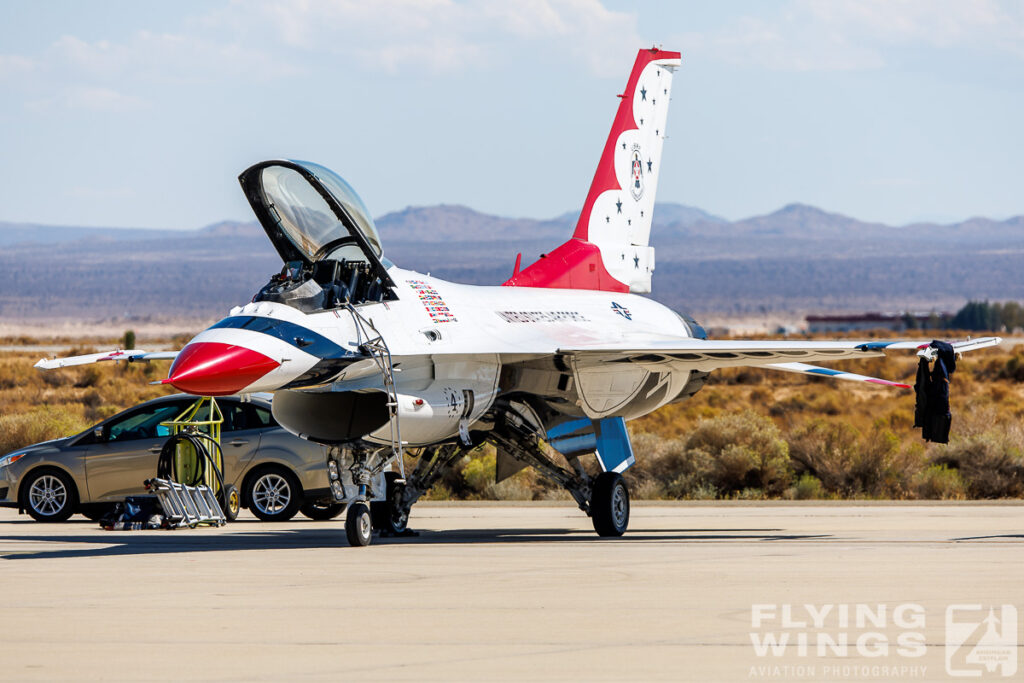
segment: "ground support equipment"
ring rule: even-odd
[[[165,517],[165,523],[168,528],[194,527],[201,525],[224,526],[228,521],[212,489],[204,484],[189,486],[166,479],[155,478],[147,481],[147,488],[156,494]]]

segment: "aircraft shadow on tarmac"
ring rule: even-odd
[[[0,559],[13,560],[202,552],[331,548],[349,548],[342,525],[316,525],[311,528],[243,532],[191,534],[188,530],[166,531],[89,533],[85,534],[0,536]],[[374,545],[410,545],[573,542],[631,544],[635,543],[765,541],[817,540],[831,538],[831,535],[788,534],[779,529],[632,529],[622,538],[598,538],[592,531],[561,528],[496,528],[492,529],[459,529],[440,531],[425,530],[415,537],[374,538]],[[26,543],[74,544],[87,547],[21,550],[16,547]],[[243,524],[233,523],[231,528],[236,529]],[[14,548],[2,549],[9,542]]]

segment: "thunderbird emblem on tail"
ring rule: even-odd
[[[634,200],[638,201],[642,198],[644,189],[643,186],[643,163],[641,158],[639,145],[633,144],[632,181],[630,186],[630,190]]]

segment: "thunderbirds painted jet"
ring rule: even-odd
[[[275,160],[257,164],[240,175],[242,190],[286,265],[249,302],[191,340],[180,352],[151,353],[135,350],[39,362],[41,368],[105,360],[175,359],[165,382],[187,393],[209,396],[274,391],[273,414],[282,426],[304,438],[328,445],[328,467],[335,499],[348,504],[346,532],[353,545],[369,544],[373,525],[390,533],[404,533],[412,505],[447,469],[472,449],[488,441],[497,447],[499,480],[528,465],[569,491],[601,536],[621,536],[629,523],[629,495],[621,473],[635,461],[624,422],[693,396],[716,367],[753,366],[896,386],[904,385],[805,364],[882,355],[884,351],[902,349],[933,353],[919,342],[803,341],[715,341],[693,320],[641,295],[649,293],[656,260],[649,239],[673,74],[681,61],[679,53],[645,48],[637,56],[572,238],[520,271],[501,286],[467,286],[402,269],[387,259],[370,213],[352,188],[332,171],[313,163]],[[957,343],[958,352],[997,344],[996,338]],[[415,469],[404,477],[403,451],[416,459]],[[583,467],[588,456],[596,455],[596,466]]]

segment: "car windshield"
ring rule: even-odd
[[[107,434],[107,440],[112,442],[139,439],[163,437],[170,434],[170,429],[159,423],[173,420],[183,410],[184,404],[179,401],[158,404],[130,414],[110,424]]]

